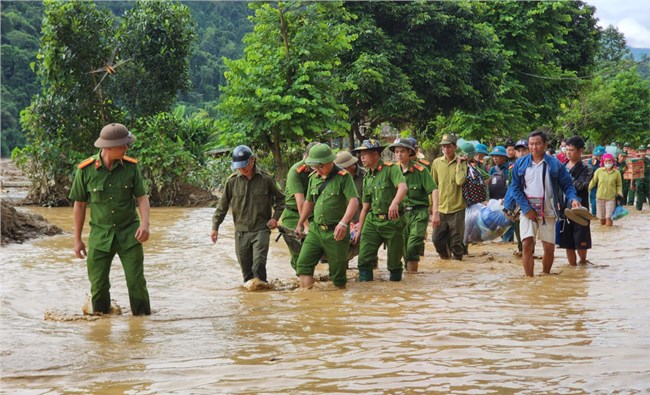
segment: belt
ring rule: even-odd
[[[378,214],[372,213],[374,217],[380,220],[388,220],[389,218],[388,214]]]
[[[418,205],[414,206],[408,206],[404,208],[406,212],[407,211],[414,211],[424,209],[428,209],[429,206],[425,205]]]
[[[328,225],[322,224],[317,224],[318,228],[324,231],[333,231],[336,227],[339,224],[332,224]]]

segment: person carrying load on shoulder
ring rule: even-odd
[[[315,170],[310,177],[306,199],[296,230],[299,236],[303,235],[304,225],[308,217],[313,214],[313,224],[304,241],[297,263],[297,270],[302,288],[310,288],[314,282],[314,269],[323,255],[328,257],[330,279],[336,287],[345,288],[347,281],[346,272],[348,260],[348,251],[350,244],[350,235],[349,226],[358,206],[358,194],[351,175],[345,170],[340,168],[334,164],[335,156],[327,144],[320,144],[311,148],[305,162],[309,166]]]
[[[406,181],[399,167],[390,162],[381,162],[381,153],[385,147],[375,140],[364,140],[360,146],[352,151],[359,153],[363,164],[367,171],[364,180],[362,200],[363,207],[360,215],[359,226],[362,231],[355,235],[355,242],[361,241],[358,261],[359,279],[362,282],[374,280],[373,265],[376,261],[378,249],[384,242],[387,247],[387,266],[390,273],[389,281],[401,281],[403,270],[401,261],[403,256],[403,223],[401,203],[407,193]]]
[[[406,182],[407,188],[407,196],[403,199],[404,211],[404,230],[403,234],[404,244],[404,262],[407,273],[417,273],[420,259],[420,252],[423,247],[426,232],[430,217],[430,207],[429,196],[436,206],[438,201],[437,187],[427,168],[412,158],[416,158],[414,154],[415,152],[410,140],[398,138],[388,147],[394,154]]]
[[[75,202],[73,210],[75,253],[78,258],[87,258],[87,269],[91,287],[91,298],[93,313],[109,314],[111,306],[109,273],[114,256],[118,255],[123,266],[129,294],[130,307],[133,315],[151,315],[150,301],[144,274],[144,256],[142,243],[146,242],[149,238],[150,207],[141,172],[136,160],[125,155],[129,145],[135,141],[135,137],[123,124],[111,123],[103,128],[94,144],[100,151],[95,155],[80,163],[68,197]],[[91,219],[88,254],[81,237],[87,206],[90,207]],[[136,203],[141,217],[136,216]]]
[[[466,201],[462,193],[462,187],[466,180],[468,170],[467,162],[463,156],[456,154],[458,137],[450,134],[444,134],[441,140],[442,156],[433,161],[431,169],[432,178],[438,187],[438,205],[432,205],[431,221],[433,228],[432,241],[441,259],[449,259],[462,260],[463,255],[466,251],[463,242],[464,232]]]

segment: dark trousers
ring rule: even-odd
[[[244,281],[245,282],[254,278],[264,281],[267,281],[266,265],[271,232],[268,228],[260,231],[240,232],[236,232],[235,243],[236,253],[241,269]]]
[[[434,228],[433,233],[432,240],[438,254],[443,258],[450,258],[452,253],[454,258],[461,259],[464,252],[463,242],[465,219],[465,208],[457,212],[448,214],[440,213],[440,224]]]
[[[89,279],[91,283],[92,304],[94,312],[109,313],[111,303],[109,274],[113,259],[117,253],[120,258],[124,270],[128,291],[131,310],[133,315],[151,315],[149,296],[144,275],[143,265],[144,261],[143,248],[140,243],[123,250],[115,238],[109,252],[97,250],[91,247],[88,252],[87,267]]]

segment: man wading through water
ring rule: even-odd
[[[79,164],[69,196],[74,202],[73,210],[75,253],[78,258],[86,258],[86,247],[81,238],[86,212],[86,206],[90,207],[91,220],[90,224],[89,249],[87,255],[87,269],[91,287],[93,312],[108,314],[111,306],[109,273],[114,256],[118,254],[123,266],[128,289],[131,310],[133,315],[151,315],[149,296],[143,270],[144,257],[142,244],[148,240],[150,207],[142,176],[136,160],[125,155],[128,147],[135,139],[125,126],[117,123],[113,123],[104,127],[95,143],[95,147],[100,148],[100,152]],[[136,214],[135,206],[136,200],[140,216],[140,220]]]
[[[559,204],[560,190],[564,193],[567,202],[571,203],[571,208],[577,208],[581,207],[572,179],[564,165],[559,162],[555,157],[545,154],[547,144],[545,131],[537,130],[530,134],[528,140],[528,147],[531,153],[516,161],[512,174],[512,194],[517,204],[521,207],[520,230],[523,247],[523,264],[526,276],[532,277],[534,273],[534,258],[535,236],[542,241],[544,251],[542,260],[544,273],[549,274],[554,260],[556,219],[559,215]]]

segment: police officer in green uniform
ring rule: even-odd
[[[395,154],[395,158],[405,178],[407,187],[407,194],[403,201],[404,209],[404,220],[405,224],[403,233],[404,243],[404,260],[407,273],[417,273],[420,259],[420,252],[423,247],[426,232],[429,221],[430,206],[429,195],[437,205],[437,187],[428,169],[417,161],[415,150],[408,139],[397,138],[388,148]]]
[[[100,149],[99,153],[80,163],[68,197],[75,202],[73,211],[75,255],[79,258],[87,257],[87,270],[91,285],[92,305],[94,313],[109,313],[111,303],[109,273],[114,255],[118,254],[123,265],[129,296],[131,310],[133,315],[151,315],[150,301],[143,269],[144,257],[142,244],[148,240],[150,207],[142,176],[136,160],[125,155],[128,147],[135,139],[125,126],[117,123],[112,123],[104,127],[94,145]],[[87,207],[90,206],[90,233],[88,254],[81,238]],[[136,214],[136,200],[141,219]]]
[[[314,269],[322,255],[328,256],[329,272],[332,283],[339,288],[345,288],[347,280],[346,273],[348,258],[348,250],[350,245],[349,232],[349,225],[358,207],[358,194],[351,175],[345,170],[338,167],[334,164],[335,156],[327,144],[320,144],[311,148],[305,163],[316,170],[310,177],[307,196],[296,231],[299,236],[303,235],[304,227],[308,217],[313,213],[313,223],[304,241],[297,263],[297,273],[300,277],[301,288],[310,288],[314,282]]]
[[[243,144],[233,149],[231,168],[236,171],[228,179],[222,196],[213,215],[211,241],[215,244],[218,238],[218,230],[225,217],[229,207],[232,207],[232,214],[236,232],[235,243],[236,254],[241,268],[244,282],[255,278],[267,282],[266,262],[268,253],[271,229],[275,229],[284,208],[285,199],[280,187],[273,177],[259,169],[255,163],[255,157],[251,149]]]
[[[285,207],[280,220],[282,225],[292,230],[296,228],[305,199],[311,171],[310,167],[304,161],[308,154],[310,148],[318,144],[318,142],[312,142],[308,144],[302,160],[294,164],[288,171],[285,188]],[[289,250],[291,257],[291,267],[296,271],[296,264],[299,254],[295,249],[290,247]],[[298,242],[283,234],[283,237],[288,246]]]
[[[376,260],[378,250],[382,243],[386,243],[387,249],[387,265],[390,272],[390,281],[401,281],[403,271],[401,261],[403,254],[403,238],[402,234],[404,224],[400,207],[402,201],[406,195],[407,191],[406,181],[399,167],[390,162],[381,162],[381,153],[385,147],[375,140],[364,140],[360,146],[353,151],[359,152],[363,164],[367,171],[364,181],[362,200],[363,207],[360,215],[359,226],[362,231],[355,235],[355,242],[360,239],[361,243],[358,261],[359,277],[360,282],[373,280],[373,264]]]
[[[346,170],[352,177],[360,199],[362,195],[363,191],[363,178],[365,177],[366,171],[358,162],[358,158],[347,151],[339,151],[336,155],[334,162],[336,165]],[[359,203],[356,211],[350,223],[351,243],[353,238],[353,235],[360,231],[358,224],[362,205]],[[348,261],[359,254],[359,243],[349,245],[351,246],[348,252]]]
[[[637,150],[637,155],[644,163],[644,176],[640,178],[635,179],[633,185],[630,190],[635,192],[636,202],[635,207],[638,211],[642,210],[643,205],[645,202],[650,200],[650,193],[649,189],[650,179],[650,158],[647,157],[646,152],[646,145],[640,145]]]

